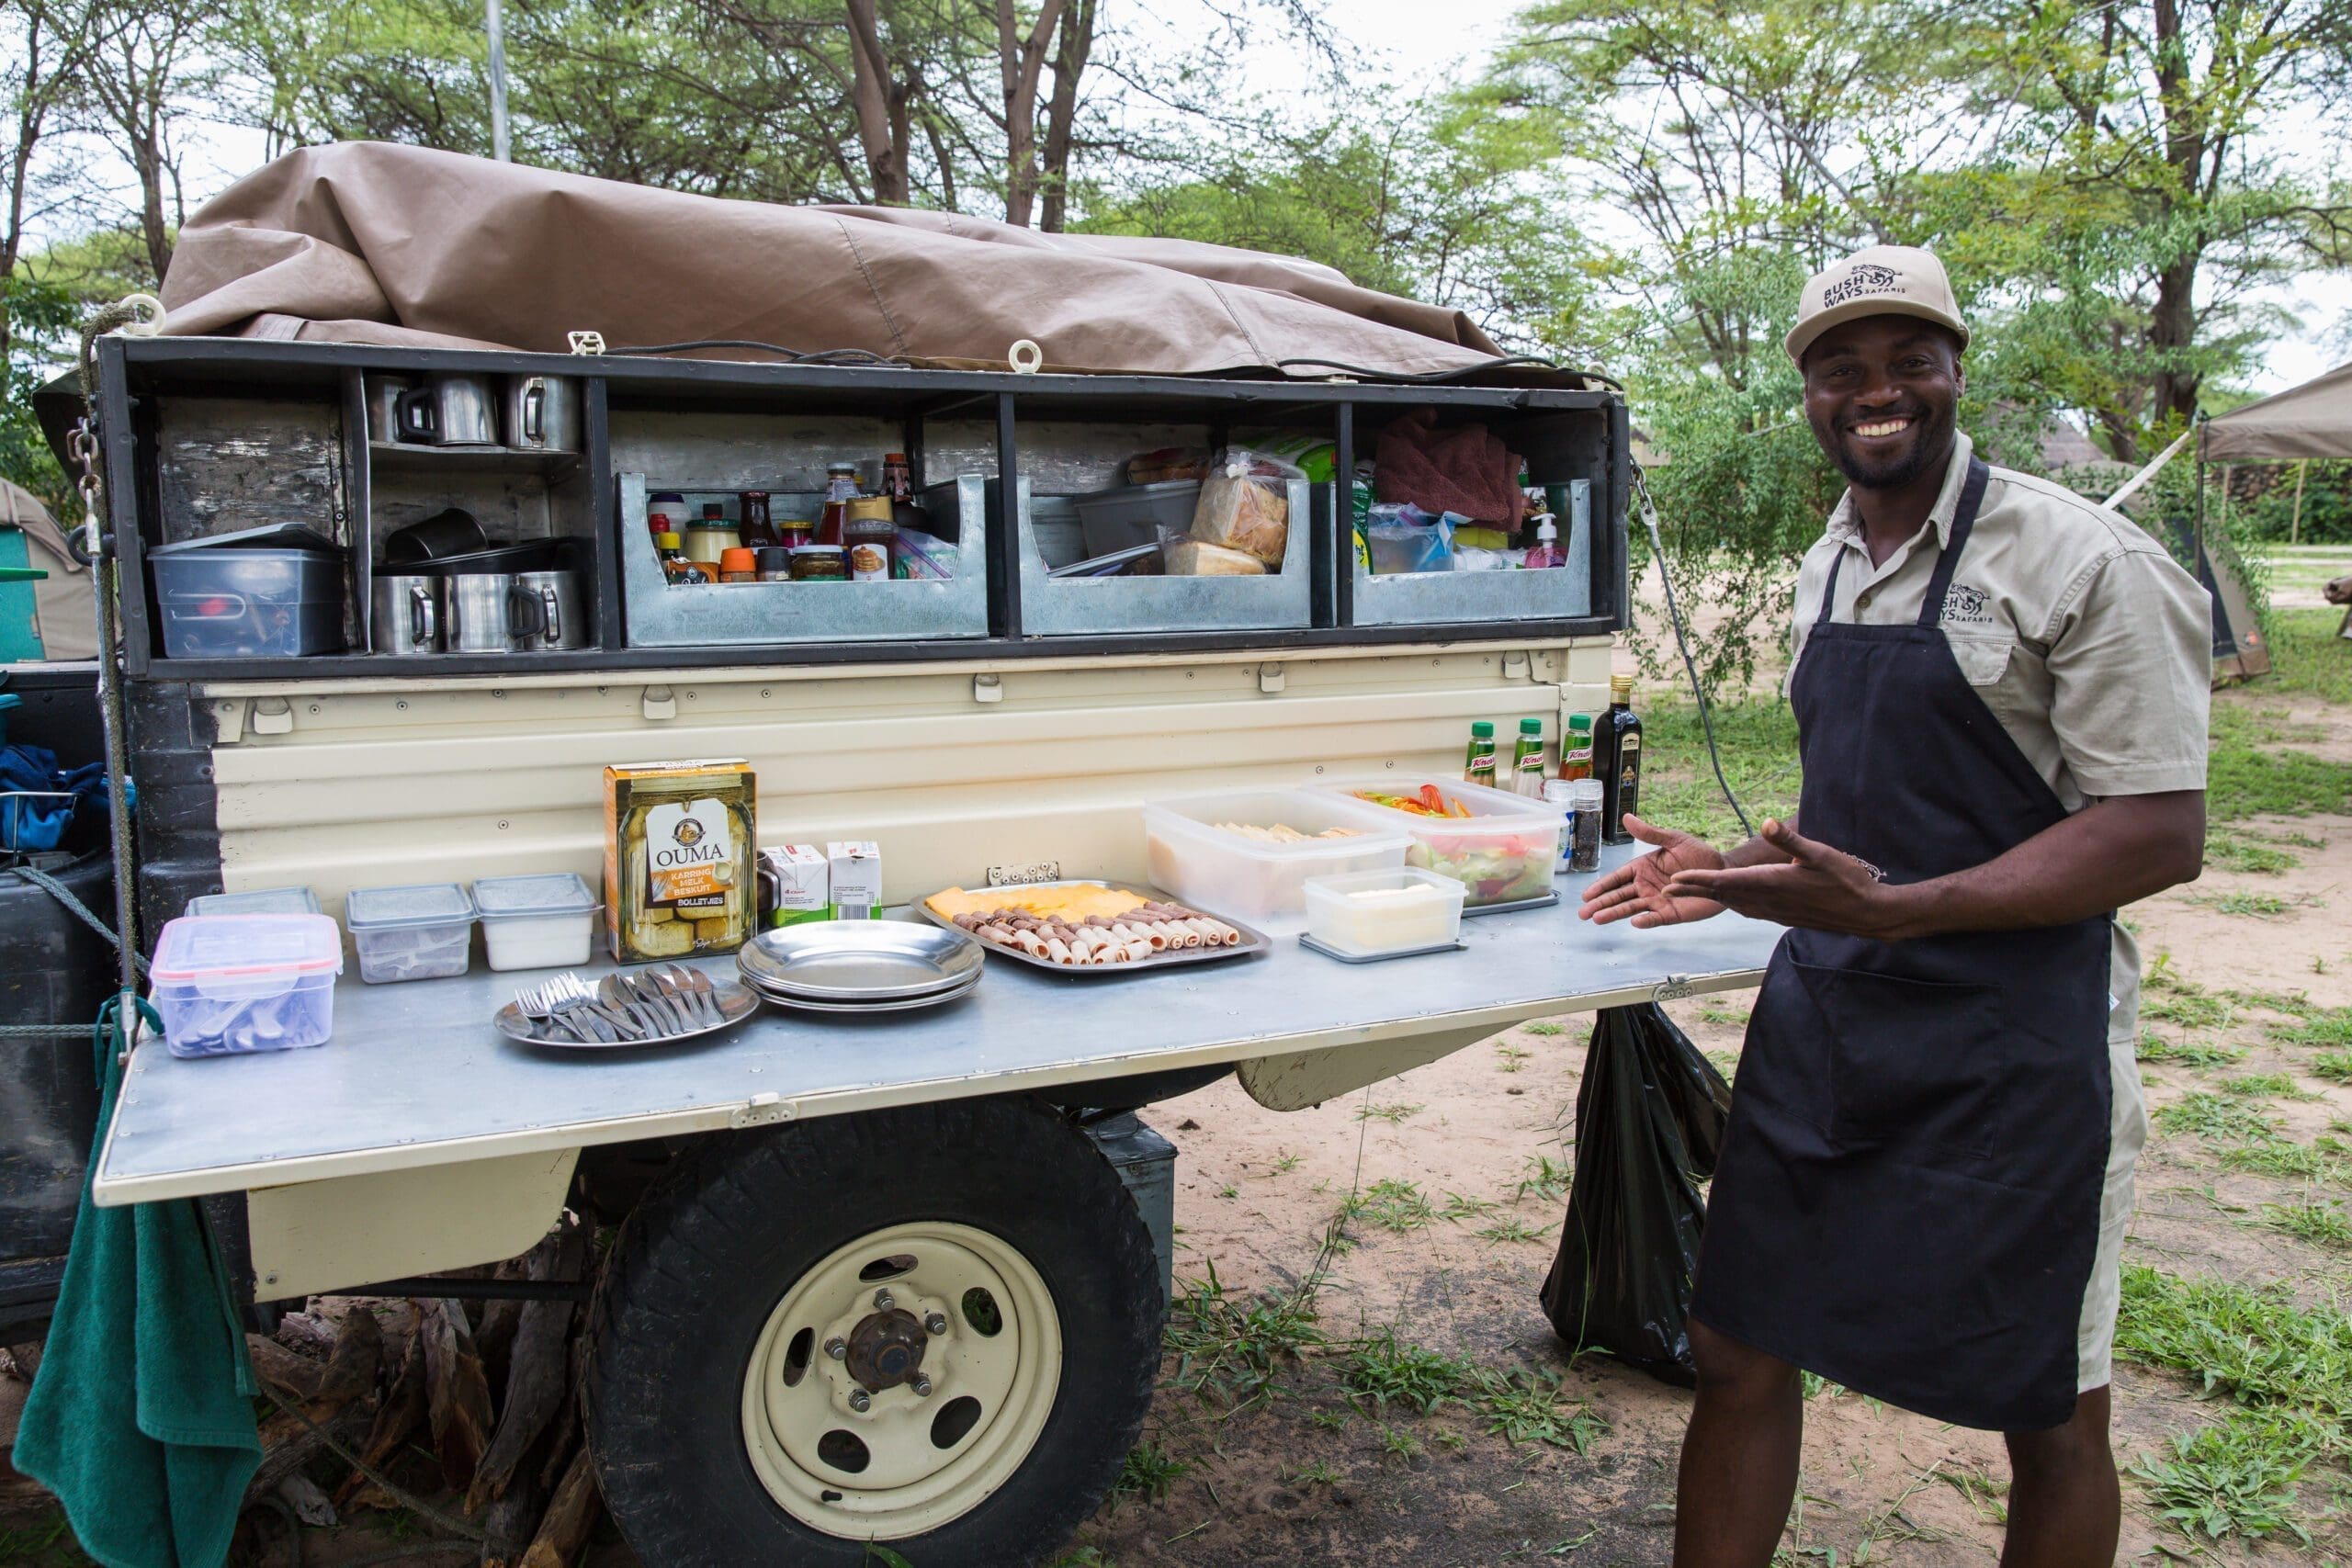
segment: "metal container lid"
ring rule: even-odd
[[[478,879],[471,885],[476,915],[485,922],[525,918],[539,918],[590,913],[601,907],[583,878],[573,873],[527,874]]]
[[[476,913],[472,898],[456,882],[352,890],[346,897],[345,922],[353,931],[412,928],[471,922]]]

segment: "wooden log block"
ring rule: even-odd
[[[250,1359],[256,1375],[293,1402],[306,1402],[318,1395],[324,1370],[322,1364],[260,1336],[248,1333],[245,1337]]]
[[[373,1422],[358,1452],[369,1465],[380,1468],[428,1417],[421,1334],[413,1335],[393,1382],[376,1407]],[[349,1506],[357,1493],[369,1483],[364,1473],[356,1470],[336,1487],[332,1498],[339,1507]]]
[[[478,1468],[466,1502],[469,1513],[502,1495],[562,1404],[571,1377],[570,1342],[577,1313],[574,1303],[533,1301],[524,1304],[513,1343],[508,1377],[497,1430]],[[574,1224],[562,1226],[530,1257],[532,1279],[578,1279],[589,1253],[587,1227]]]
[[[597,1489],[588,1449],[584,1443],[576,1450],[534,1538],[520,1562],[519,1568],[568,1568],[585,1542],[601,1509],[601,1498]]]
[[[428,1420],[434,1450],[447,1484],[460,1492],[469,1487],[491,1437],[492,1419],[487,1385],[462,1303],[451,1299],[436,1299],[420,1303],[420,1343],[423,1348]]]
[[[372,1313],[360,1308],[346,1314],[341,1321],[334,1349],[318,1380],[314,1393],[305,1402],[305,1412],[314,1420],[322,1420],[350,1404],[374,1393],[383,1353],[381,1328]]]

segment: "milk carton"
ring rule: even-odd
[[[878,845],[872,841],[830,841],[827,847],[831,879],[831,897],[833,919],[846,920],[877,919],[881,903],[882,875]]]
[[[760,871],[763,909],[768,925],[776,928],[831,918],[831,863],[826,853],[810,844],[794,844],[762,850]]]

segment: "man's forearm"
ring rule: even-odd
[[[2110,911],[2177,884],[2196,879],[2201,867],[2205,800],[2201,790],[2111,798],[2079,811],[1993,860],[1953,874],[1887,889],[1894,919],[1887,938],[1900,940],[1947,933],[2064,925]]]

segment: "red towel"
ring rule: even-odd
[[[1434,410],[1421,408],[1392,423],[1381,431],[1376,445],[1376,497],[1382,502],[1410,502],[1430,513],[1449,511],[1480,523],[1516,532],[1524,518],[1524,498],[1517,481],[1523,464],[1484,425],[1476,423],[1436,429]]]

